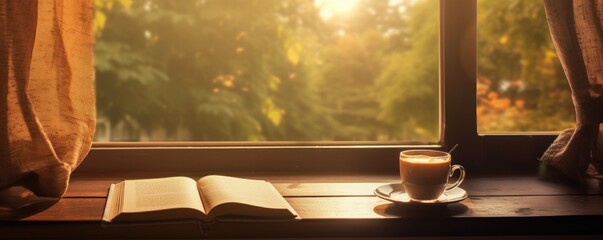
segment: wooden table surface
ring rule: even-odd
[[[109,184],[125,179],[118,177],[89,176],[73,178],[69,189],[64,198],[53,204],[48,204],[1,215],[4,220],[0,222],[0,237],[19,238],[59,238],[65,236],[80,238],[137,238],[152,237],[156,238],[251,237],[371,237],[428,236],[559,235],[595,236],[603,233],[603,187],[600,180],[594,179],[578,184],[562,180],[547,180],[531,176],[474,177],[468,179],[460,186],[469,193],[469,198],[461,202],[437,207],[420,207],[395,204],[373,196],[374,189],[381,185],[397,181],[397,176],[313,176],[259,175],[236,175],[236,176],[269,180],[301,216],[302,221],[284,222],[236,222],[222,221],[211,224],[200,224],[196,222],[175,222],[148,224],[104,225],[100,223]],[[138,177],[159,177],[172,175],[156,174],[152,176],[142,175]],[[193,173],[186,175],[197,179]]]

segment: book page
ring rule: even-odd
[[[219,215],[242,215],[264,217],[288,217],[292,218],[296,215],[289,205],[271,183],[261,180],[244,179],[231,177],[212,175],[200,179],[198,183],[201,194],[208,214],[216,216]],[[216,208],[220,208],[218,212],[213,212]]]
[[[124,181],[124,187],[123,212],[138,212],[153,211],[178,208],[190,208],[195,209],[205,214],[205,212],[197,187],[195,180],[185,177],[169,177],[167,178],[146,179],[138,180],[128,180]]]
[[[119,188],[119,185],[115,184],[111,184],[108,193],[102,220],[106,222],[111,222],[119,212],[121,202],[117,200],[121,200],[121,196],[117,195],[118,194],[123,194],[123,192],[121,193],[116,193],[116,188]]]

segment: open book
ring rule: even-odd
[[[274,187],[271,183],[266,181],[246,179],[215,175],[211,175],[202,178],[197,181],[187,177],[174,177],[134,180],[127,180],[111,185],[108,196],[102,221],[109,222],[161,221],[172,220],[195,219],[206,222],[222,216],[240,218],[287,219],[294,219],[299,218],[296,212]]]

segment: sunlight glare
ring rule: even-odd
[[[326,20],[330,19],[333,15],[345,13],[354,9],[359,1],[360,0],[315,0],[315,4],[320,10],[320,14],[322,18]]]

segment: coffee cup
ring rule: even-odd
[[[451,165],[451,155],[446,152],[434,150],[408,150],[400,152],[399,164],[400,176],[403,188],[411,200],[419,202],[436,202],[441,195],[446,191],[454,188],[461,184],[465,176],[465,169],[460,165]],[[457,169],[461,173],[455,182],[449,184],[449,179]]]

